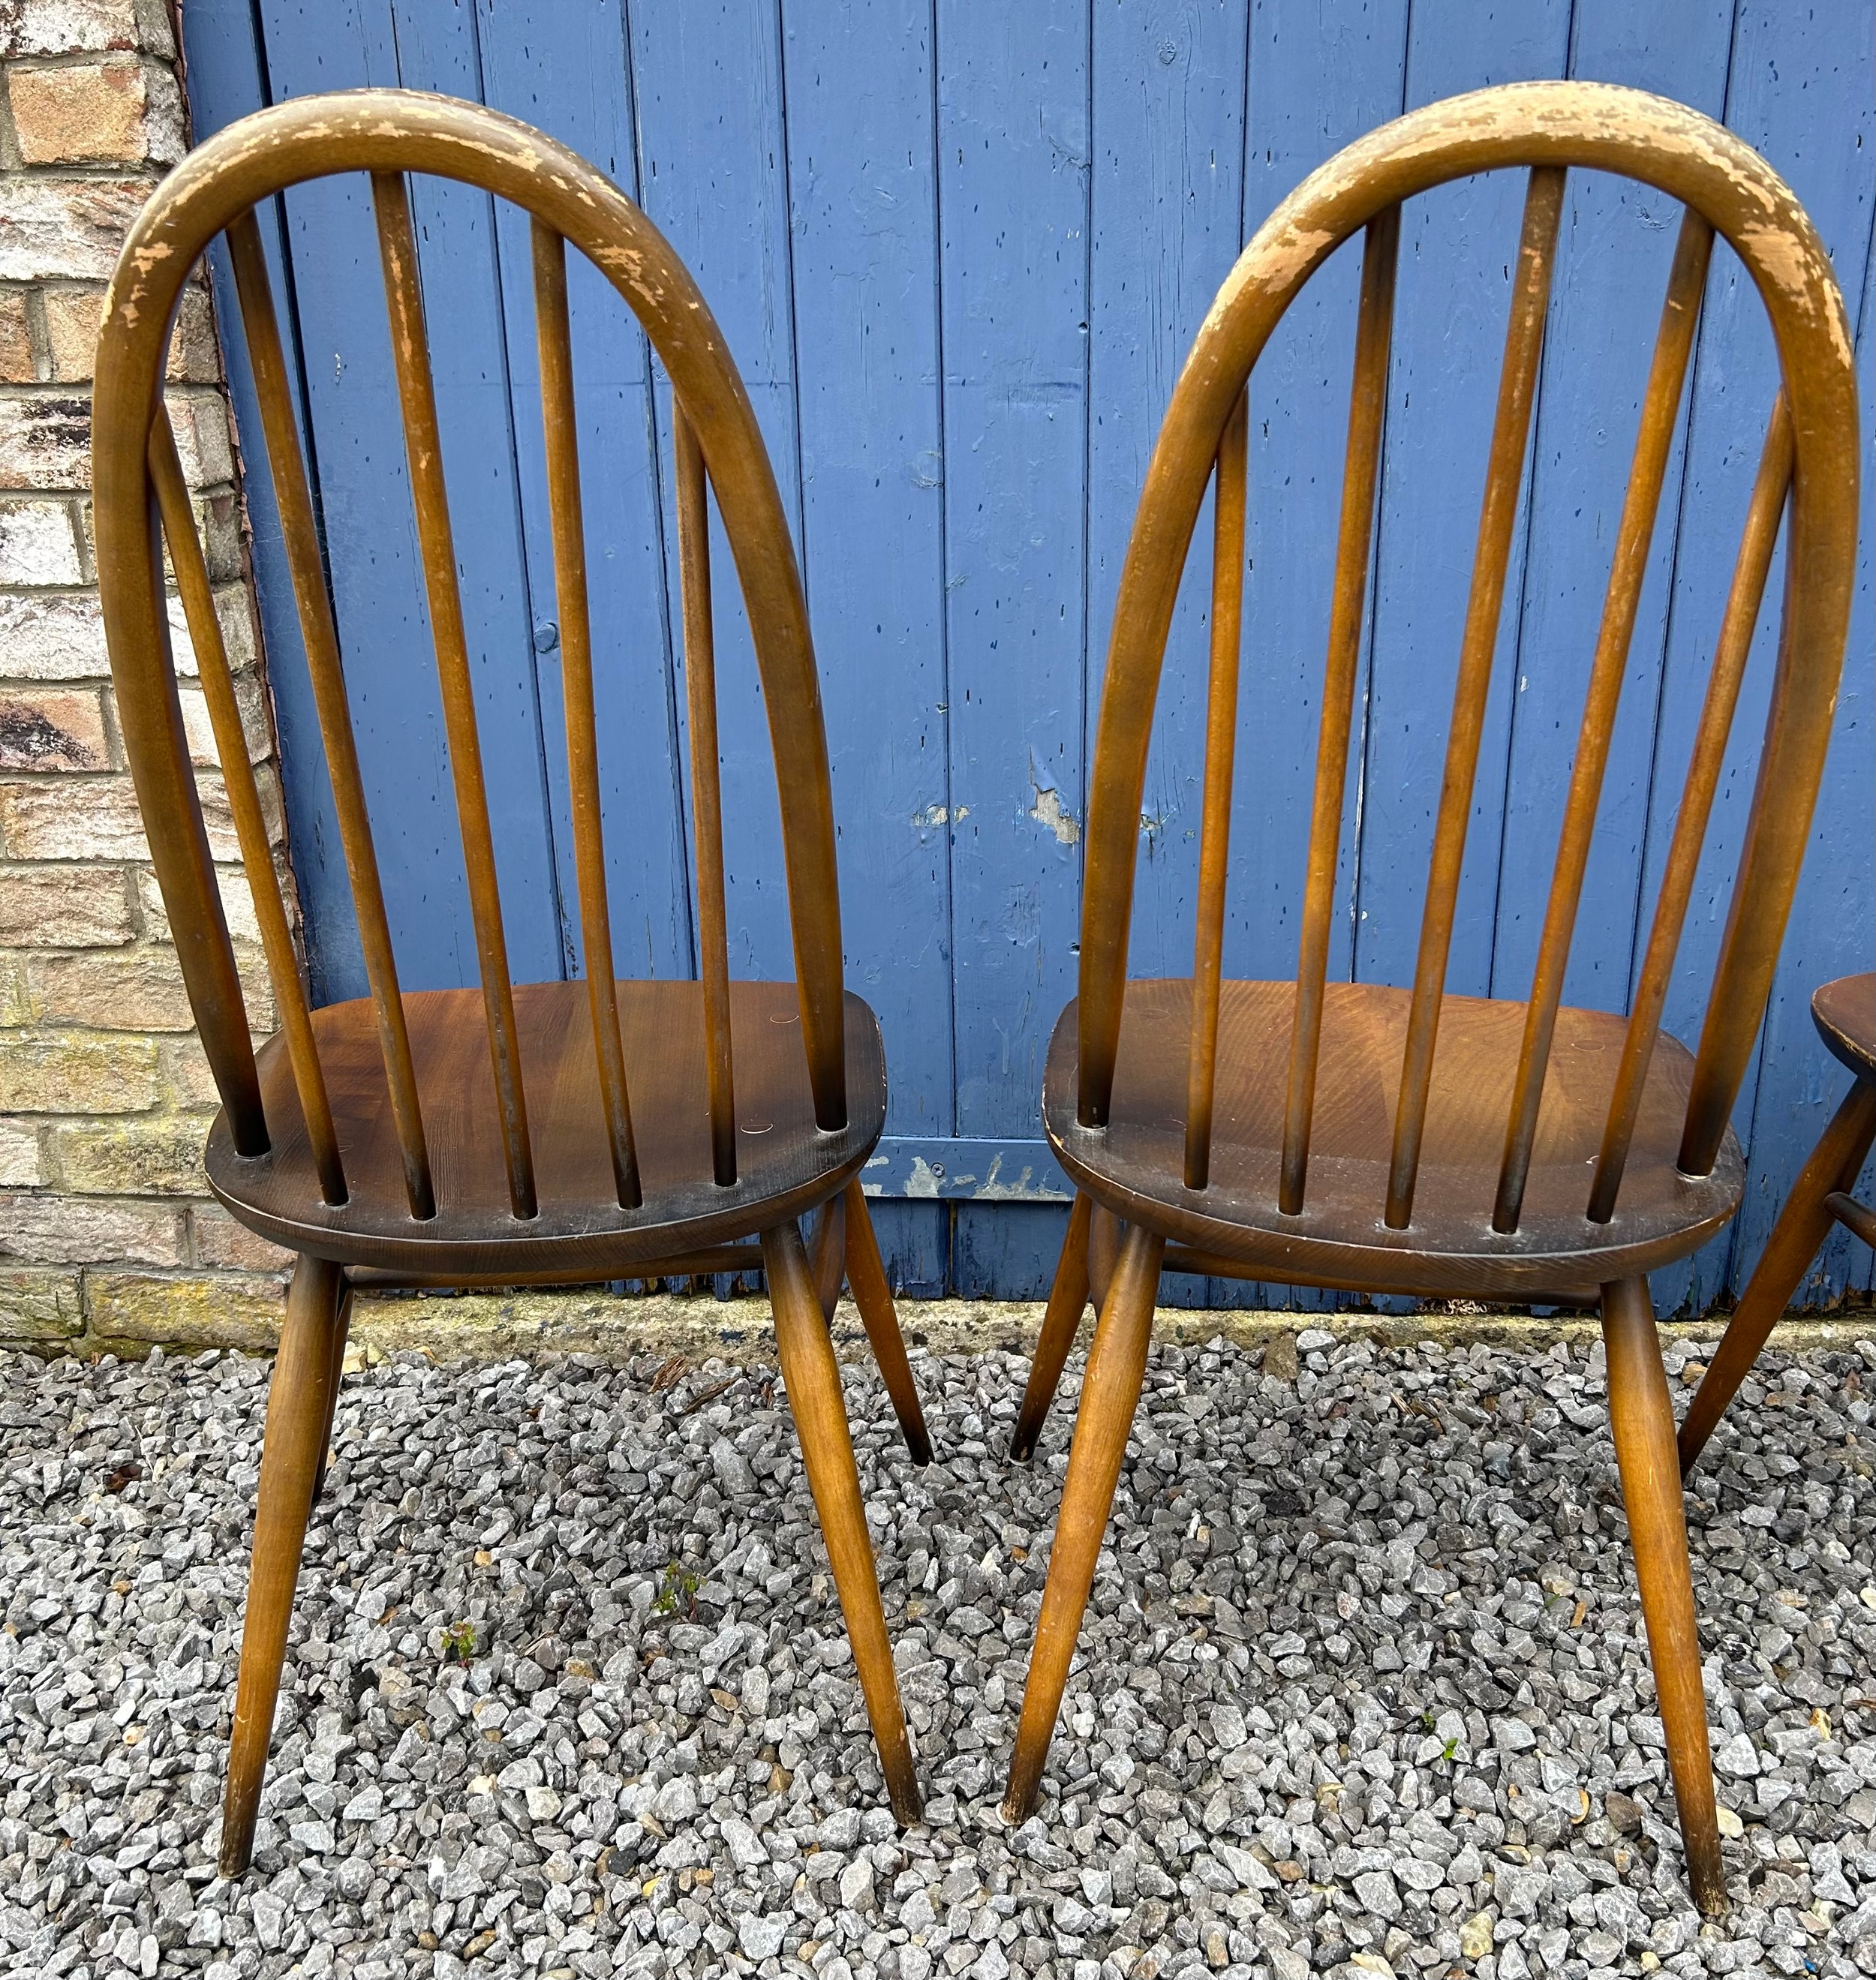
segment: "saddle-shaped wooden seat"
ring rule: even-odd
[[[1077,1121],[1077,1005],[1071,1002],[1056,1026],[1047,1062],[1043,1112],[1049,1138],[1069,1175],[1127,1221],[1150,1221],[1169,1234],[1168,1267],[1365,1291],[1595,1301],[1598,1286],[1679,1258],[1731,1218],[1743,1190],[1743,1159],[1730,1129],[1710,1172],[1688,1177],[1675,1166],[1695,1061],[1682,1044],[1662,1034],[1651,1056],[1616,1214],[1603,1225],[1585,1219],[1588,1186],[1622,1061],[1627,1021],[1605,1012],[1560,1008],[1519,1224],[1513,1231],[1495,1230],[1492,1213],[1526,1015],[1522,1003],[1449,996],[1442,1012],[1411,1227],[1395,1230],[1383,1218],[1411,993],[1366,983],[1326,985],[1308,1197],[1293,1217],[1278,1208],[1294,982],[1222,982],[1209,1176],[1203,1190],[1184,1184],[1192,987],[1189,978],[1129,983],[1106,1128],[1090,1131]]]

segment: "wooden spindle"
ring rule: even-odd
[[[1493,1218],[1494,1228],[1506,1233],[1517,1228],[1529,1169],[1555,1023],[1634,628],[1710,261],[1714,230],[1702,216],[1690,208],[1684,215],[1662,313],[1615,545],[1523,1034]]]
[[[158,402],[148,447],[148,464],[214,733],[236,834],[254,904],[273,993],[324,1200],[334,1206],[347,1201],[348,1191],[325,1083],[241,718],[188,492],[166,409]]]
[[[549,504],[553,537],[576,866],[590,1016],[617,1200],[624,1208],[637,1208],[642,1202],[618,1014],[604,845],[590,621],[564,248],[563,238],[537,218],[532,222],[532,246]]]
[[[435,1215],[435,1201],[417,1085],[320,545],[259,228],[250,211],[230,224],[227,234],[262,428],[308,670],[328,762],[341,845],[354,899],[411,1214],[421,1221]]]
[[[1409,1022],[1385,1208],[1387,1227],[1405,1229],[1410,1222],[1468,823],[1535,391],[1565,175],[1561,167],[1534,168],[1528,185],[1454,703]]]
[[[1395,205],[1369,221],[1365,234],[1342,493],[1299,949],[1279,1190],[1279,1207],[1285,1215],[1299,1215],[1303,1208],[1340,838],[1381,453],[1399,246],[1400,212]]]
[[[724,872],[706,474],[700,444],[682,405],[673,400],[674,446],[699,914],[698,947],[705,1023],[707,1073],[715,1181],[722,1187],[734,1184],[737,1171]]]
[[[1208,1184],[1215,1094],[1216,1045],[1239,688],[1247,490],[1248,390],[1241,394],[1222,432],[1216,457],[1210,666],[1190,1035],[1185,1163],[1186,1187],[1201,1190]]]
[[[407,188],[401,173],[374,173],[372,185],[406,447],[477,947],[512,1212],[518,1218],[536,1215],[537,1205],[521,1061],[470,669]]]
[[[1586,1212],[1592,1222],[1607,1223],[1613,1215],[1688,905],[1791,478],[1795,444],[1782,394],[1773,409],[1757,471],[1655,912],[1632,1008]]]

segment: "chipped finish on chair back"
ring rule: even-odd
[[[95,373],[94,455],[99,572],[108,644],[129,759],[191,999],[237,1151],[264,1154],[271,1146],[246,1016],[185,745],[163,604],[160,530],[166,537],[197,653],[319,1187],[328,1204],[345,1202],[348,1182],[198,545],[160,392],[170,327],[184,284],[204,250],[227,234],[349,879],[357,909],[411,1216],[434,1217],[436,1189],[292,396],[254,211],[258,204],[308,178],[358,171],[371,177],[418,537],[474,926],[511,1211],[531,1219],[537,1208],[529,1118],[419,284],[406,174],[426,173],[472,184],[527,210],[532,219],[537,330],[577,866],[599,1086],[619,1204],[641,1201],[612,968],[567,308],[565,249],[591,259],[637,317],[672,380],[699,875],[700,955],[716,1181],[736,1181],[720,806],[717,798],[707,493],[713,487],[747,602],[779,780],[803,1038],[817,1122],[837,1130],[847,1121],[841,949],[830,787],[818,686],[796,556],[748,395],[704,301],[670,247],[643,213],[603,174],[545,136],[495,111],[448,98],[378,90],[301,99],[264,111],[220,133],[196,151],[158,189],[130,232],[106,301]]]
[[[1784,389],[1768,416],[1765,449],[1635,1000],[1601,1152],[1585,1205],[1592,1222],[1611,1218],[1781,516],[1789,509],[1785,602],[1775,687],[1748,829],[1731,896],[1683,1123],[1679,1168],[1694,1177],[1711,1171],[1771,988],[1825,755],[1848,621],[1858,513],[1858,429],[1852,356],[1843,305],[1828,258],[1807,215],[1757,153],[1683,106],[1632,90],[1589,83],[1508,85],[1439,104],[1375,131],[1310,177],[1245,249],[1199,330],[1164,419],[1135,521],[1115,611],[1089,801],[1079,985],[1077,1118],[1099,1130],[1108,1118],[1124,998],[1139,816],[1163,655],[1188,549],[1208,481],[1219,476],[1212,679],[1201,851],[1184,1182],[1206,1188],[1241,581],[1243,432],[1249,380],[1260,354],[1293,298],[1343,241],[1365,229],[1345,482],[1306,886],[1279,1205],[1287,1216],[1303,1211],[1338,838],[1366,590],[1402,201],[1461,176],[1523,168],[1529,177],[1396,1108],[1385,1204],[1375,1206],[1388,1226],[1409,1228],[1472,785],[1524,467],[1565,174],[1583,168],[1645,181],[1685,207],[1616,540],[1491,1212],[1497,1231],[1516,1230],[1618,698],[1716,231],[1737,251],[1758,286],[1779,350]]]

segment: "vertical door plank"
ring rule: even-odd
[[[1377,552],[1375,620],[1362,797],[1355,973],[1362,981],[1405,985],[1413,979],[1495,404],[1494,390],[1516,262],[1525,174],[1502,171],[1443,187],[1405,206]],[[1445,986],[1451,993],[1483,995],[1488,987],[1532,452],[1527,448],[1519,527],[1512,542]],[[1412,12],[1405,91],[1409,108],[1486,85],[1565,73],[1569,7],[1554,0],[1507,10],[1479,0]]]
[[[1493,995],[1522,1000],[1530,994],[1615,541],[1653,350],[1655,328],[1681,218],[1679,204],[1651,189],[1602,173],[1571,174],[1534,443],[1531,514],[1491,981]],[[1564,1002],[1618,1012],[1627,1009],[1668,595],[1680,514],[1687,392],[1684,392],[1652,537],[1564,985]],[[1729,8],[1691,15],[1665,0],[1578,0],[1571,74],[1655,91],[1717,118],[1723,112],[1731,25]]]
[[[800,479],[787,186],[788,160],[777,8],[750,0],[688,0],[683,6],[634,5],[627,12],[637,113],[640,201],[684,261],[706,297],[749,392],[800,553]],[[728,544],[712,503],[711,550],[723,788],[735,795],[724,837],[731,978],[789,977],[793,973],[775,769],[750,633]],[[654,357],[667,590],[672,601],[679,596],[668,379]],[[684,756],[690,748],[683,693],[677,708]]]
[[[1059,1010],[1074,991],[1082,810],[1089,141],[1089,11],[1066,0],[1012,8],[996,0],[940,0],[937,9],[940,250],[946,470],[949,696],[952,799],[957,1131],[966,1135],[1036,1135],[1046,1045]]]
[[[833,0],[784,0],[782,13],[802,467],[803,545],[836,802],[847,981],[880,1016],[890,1068],[887,1133],[940,1136],[953,1132],[949,765],[946,758],[943,427],[940,369],[935,81],[930,16]],[[943,1205],[877,1204],[874,1216],[889,1271],[901,1285],[942,1282],[950,1210]]]
[[[1087,515],[1087,746],[1092,752],[1120,570],[1159,427],[1194,335],[1238,254],[1242,238],[1246,9],[1214,0],[1118,7],[1099,0],[1093,9]],[[1202,803],[1212,583],[1212,498],[1206,498],[1169,639],[1142,809],[1129,968],[1136,977],[1190,974]],[[1204,1305],[1206,1282],[1187,1274],[1166,1274],[1159,1297],[1168,1305]],[[1243,693],[1253,696],[1262,660],[1261,637],[1247,618],[1242,650]],[[1247,846],[1239,843],[1226,896],[1226,915],[1234,912]]]
[[[683,786],[677,754],[677,689],[653,426],[649,345],[627,304],[582,255],[569,250],[567,274],[594,658],[594,696],[614,970],[624,977],[685,978],[693,971],[692,931]],[[629,53],[617,0],[574,0],[529,14],[481,0],[477,16],[487,100],[569,145],[638,197]],[[543,440],[528,222],[517,209],[497,208],[497,237],[523,531],[535,610],[534,651],[563,924],[571,974],[587,968],[578,939],[562,663],[554,606],[553,555]]]
[[[368,189],[363,177],[348,175],[296,188],[285,199],[322,513],[348,684],[404,983],[410,988],[470,985],[477,979],[474,936],[430,642],[384,311],[371,289],[377,258]],[[563,974],[557,903],[547,827],[527,592],[514,504],[507,392],[487,196],[421,180],[414,187],[445,459],[457,526],[457,545],[511,951],[517,979]],[[262,10],[269,72],[278,99],[345,86],[405,85],[479,93],[472,34],[419,6],[408,19],[372,1],[306,11],[271,1]],[[328,994],[357,995],[364,986],[328,970]]]
[[[1729,249],[1717,244],[1697,363],[1680,543],[1675,570],[1642,899],[1650,910],[1658,888],[1731,564],[1768,414],[1778,387],[1775,357],[1761,301]],[[1764,1140],[1758,1131],[1763,1058],[1749,1069],[1734,1111],[1735,1125],[1748,1151],[1748,1193],[1740,1218],[1690,1263],[1654,1277],[1658,1311],[1703,1310],[1721,1291],[1743,1285],[1784,1194],[1841,1089],[1811,1028],[1808,1002],[1818,980],[1834,974],[1829,903],[1841,885],[1861,889],[1867,905],[1871,836],[1854,826],[1868,802],[1867,749],[1842,747],[1854,704],[1843,699],[1818,813],[1818,832],[1794,910],[1768,1016],[1767,1038],[1786,1041],[1768,1095]],[[1739,0],[1725,121],[1783,174],[1818,226],[1848,297],[1861,295],[1869,242],[1872,193],[1868,164],[1876,141],[1870,92],[1871,22],[1780,7],[1770,0]],[[1783,550],[1775,562],[1665,1016],[1665,1028],[1685,1040],[1698,1035],[1747,817],[1771,683],[1783,584]],[[1868,968],[1868,905],[1844,968]],[[1780,1096],[1808,1090],[1815,1099],[1785,1114]],[[1854,688],[1858,660],[1852,648],[1844,684]]]
[[[328,986],[334,980],[362,985],[365,979],[330,785],[322,772],[295,772],[284,779],[283,794],[297,891],[301,906],[310,1000],[315,1007],[341,993]],[[317,711],[299,639],[293,590],[270,477],[264,470],[246,473],[243,485],[269,686],[284,759],[290,764],[318,764],[321,756]],[[247,0],[198,0],[182,23],[192,125],[198,141],[263,106],[268,99],[258,24]],[[288,304],[291,294],[276,203],[269,201],[254,216],[268,254],[270,285],[280,307],[281,334],[296,381],[301,373],[298,322]],[[246,437],[261,432],[258,406],[244,342],[237,335],[222,338],[222,350],[238,431]],[[240,321],[227,244],[218,239],[210,248],[208,263],[218,324],[238,324]],[[210,573],[219,583],[240,576],[238,568],[218,568]]]
[[[1276,979],[1295,974],[1350,400],[1362,247],[1358,238],[1316,274],[1279,325],[1251,380],[1245,654],[1239,719],[1244,764],[1235,786],[1224,955],[1226,975]],[[1242,231],[1247,239],[1301,181],[1341,148],[1402,111],[1409,10],[1405,0],[1379,0],[1366,8],[1319,8],[1309,0],[1269,0],[1251,10]],[[1350,975],[1365,686],[1372,633],[1372,604],[1366,611],[1329,968],[1332,980]],[[1336,1294],[1215,1278],[1206,1282],[1209,1305],[1322,1311],[1344,1303]],[[1379,542],[1370,556],[1370,593]]]

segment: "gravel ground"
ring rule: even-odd
[[[1705,1929],[1688,1906],[1604,1411],[1599,1352],[1379,1348],[1314,1332],[1267,1347],[1157,1350],[1038,1819],[1010,1832],[996,1813],[1065,1457],[1076,1363],[1033,1469],[1004,1456],[1024,1366],[1007,1354],[914,1357],[941,1461],[914,1471],[870,1367],[850,1370],[850,1394],[886,1603],[929,1797],[926,1826],[894,1832],[780,1389],[772,1367],[568,1359],[441,1366],[406,1353],[346,1380],[327,1496],[310,1539],[253,1874],[234,1887],[212,1872],[267,1366],[231,1355],[87,1365],[8,1357],[0,1374],[0,1969],[48,1975],[593,1975],[742,1972],[1106,1980],[1212,1969],[1246,1976],[1876,1972],[1876,1488],[1871,1484],[1876,1345],[1770,1360],[1708,1456],[1691,1509],[1735,1909]]]

